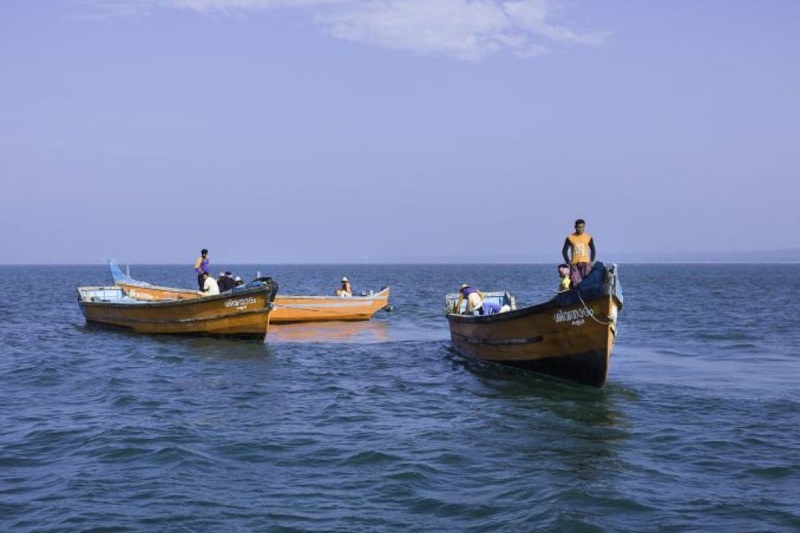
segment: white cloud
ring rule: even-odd
[[[550,8],[550,3],[545,0],[522,0],[511,2],[504,2],[503,7],[509,17],[521,27],[528,29],[538,35],[558,42],[591,45],[599,45],[604,43],[609,33],[605,31],[600,31],[581,33],[575,31],[567,27],[552,24],[547,21],[553,14]]]
[[[155,14],[158,10],[167,8],[206,13],[240,13],[275,10],[293,10],[307,13],[310,18],[333,37],[359,43],[409,51],[421,54],[437,54],[468,60],[478,60],[494,53],[506,51],[522,56],[546,54],[557,45],[601,45],[609,35],[603,31],[581,32],[553,21],[560,15],[560,0],[243,0],[79,0],[84,7],[92,6],[98,14],[128,16],[135,14]]]
[[[109,1],[97,0],[73,0],[72,4],[75,8],[74,17],[80,20],[89,20],[102,19],[112,17],[131,17],[145,15],[149,14],[155,6],[154,0],[113,0]]]

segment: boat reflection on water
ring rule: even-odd
[[[365,322],[334,322],[304,323],[271,325],[267,343],[282,342],[355,343],[380,343],[389,341],[389,323],[381,321],[373,321]]]

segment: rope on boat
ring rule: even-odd
[[[612,325],[614,321],[602,321],[598,319],[594,316],[594,312],[586,305],[580,293],[580,289],[576,289],[576,293],[587,314],[591,319],[600,324],[605,326]]]

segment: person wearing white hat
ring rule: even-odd
[[[218,281],[220,292],[225,292],[231,290],[235,285],[234,280],[230,271],[222,272],[221,271]]]
[[[476,288],[465,283],[460,286],[459,295],[455,308],[455,312],[459,314],[461,304],[464,299],[466,299],[466,308],[465,313],[468,315],[472,315],[483,314],[483,293]]]
[[[341,280],[341,286],[336,291],[336,295],[343,297],[352,297],[352,289],[350,284],[347,278],[343,276]]]

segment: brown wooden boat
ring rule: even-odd
[[[270,318],[271,325],[307,322],[356,321],[370,320],[379,310],[388,307],[390,288],[386,287],[375,294],[371,290],[369,295],[346,298],[335,296],[315,296],[277,295],[274,302],[275,306]],[[190,300],[200,298],[203,294],[195,290],[158,286],[131,278],[129,274],[123,273],[113,261],[108,262],[115,284],[124,289],[131,298],[150,301],[169,300]],[[240,289],[234,289],[234,294]]]
[[[454,309],[458,294],[447,295],[448,318],[453,346],[460,353],[483,360],[512,366],[596,387],[602,387],[605,383],[617,329],[617,314],[622,307],[623,299],[615,265],[605,265],[597,261],[590,273],[578,287],[558,294],[550,300],[534,306],[516,309],[512,297],[507,293],[486,293],[485,298],[496,303],[509,305],[512,310],[495,314],[468,316],[458,313],[464,309]]]
[[[265,338],[268,331],[275,293],[275,285],[254,282],[247,288],[236,292],[191,299],[147,301],[131,298],[122,287],[78,287],[78,303],[87,323],[91,323],[130,329],[136,332],[156,334],[186,334]]]

